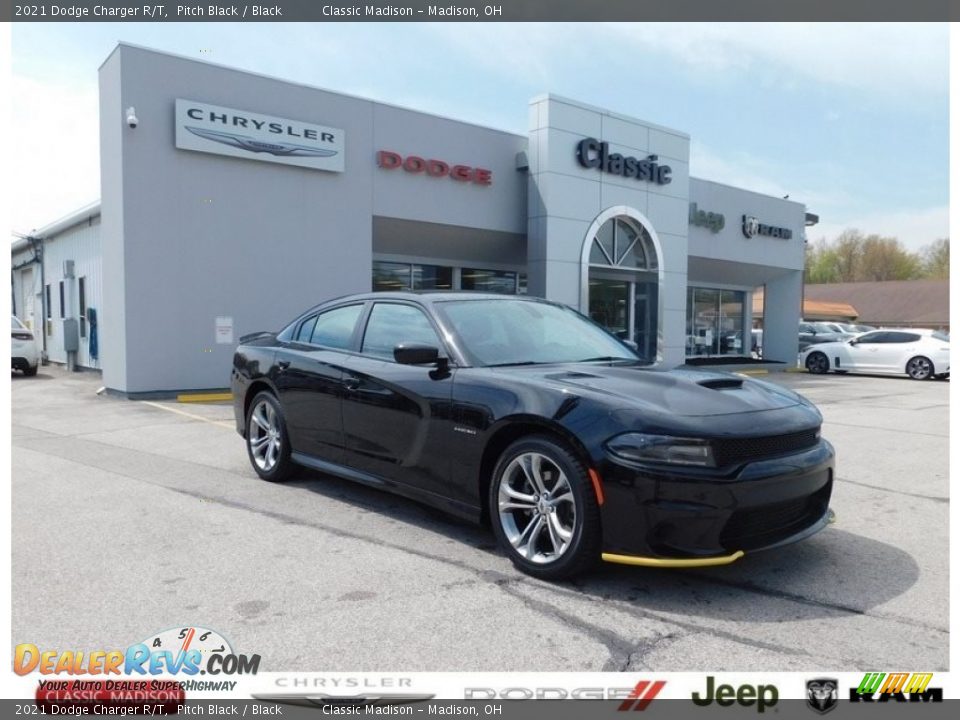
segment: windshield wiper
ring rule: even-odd
[[[520,366],[524,366],[542,364],[534,361],[518,361],[516,362],[510,362],[491,364],[484,366],[487,367],[497,367]]]
[[[598,356],[575,361],[576,362],[590,362],[613,361],[622,361],[637,362],[638,359],[619,356]]]

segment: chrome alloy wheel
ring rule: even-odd
[[[277,412],[271,404],[265,400],[261,400],[255,407],[250,415],[247,438],[252,457],[258,468],[266,472],[271,471],[277,463],[282,449],[282,436]]]
[[[907,373],[912,379],[921,380],[925,380],[932,376],[933,372],[933,367],[931,361],[925,357],[919,356],[911,359],[907,365]]]
[[[516,457],[505,468],[500,479],[498,497],[499,521],[507,539],[518,553],[530,562],[544,564],[556,561],[567,551],[574,533],[577,516],[576,502],[568,479],[558,465],[547,456],[536,452],[527,452]]]

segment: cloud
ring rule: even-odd
[[[99,103],[97,85],[78,87],[70,84],[42,82],[21,76],[13,76],[12,123],[17,132],[17,141],[12,144],[11,153],[16,174],[12,187],[12,224],[16,231],[27,232],[47,224],[99,197]]]
[[[676,60],[700,71],[725,74],[738,71],[759,71],[806,78],[826,85],[853,88],[889,96],[900,96],[904,93],[945,96],[949,90],[947,73],[949,50],[949,37],[946,25],[885,23],[785,23],[771,24],[749,23],[686,23],[682,24],[616,24],[611,30],[642,45],[669,54]]]
[[[838,186],[830,184],[831,173],[813,171],[810,167],[788,165],[740,151],[721,153],[692,138],[691,143],[691,174],[696,177],[726,184],[779,198],[789,194],[791,199],[806,204],[812,211],[816,212],[845,206],[855,200],[849,193]],[[797,178],[815,177],[819,182],[816,186],[810,186]]]

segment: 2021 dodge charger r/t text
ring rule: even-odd
[[[255,471],[263,480],[283,481],[300,465],[386,489],[476,521],[489,521],[503,549],[520,569],[540,578],[559,579],[585,570],[597,560],[649,566],[699,566],[728,564],[746,553],[806,538],[828,524],[834,457],[832,446],[820,437],[821,414],[808,400],[782,387],[734,375],[690,370],[653,371],[622,341],[568,307],[540,300],[489,294],[374,293],[337,299],[309,310],[279,332],[244,336],[235,354],[232,381],[236,423]]]

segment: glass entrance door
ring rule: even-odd
[[[622,339],[631,339],[631,329],[630,316],[632,312],[630,305],[631,283],[621,280],[616,280],[601,278],[590,278],[589,305],[589,314],[592,319]]]
[[[589,316],[618,337],[636,343],[639,356],[651,362],[656,361],[658,326],[658,281],[641,280],[642,274],[633,274],[628,278],[592,272],[589,281]]]
[[[745,293],[741,291],[725,290],[705,288],[690,288],[688,292],[687,313],[687,343],[686,352],[688,356],[737,356],[745,354],[743,339]]]

